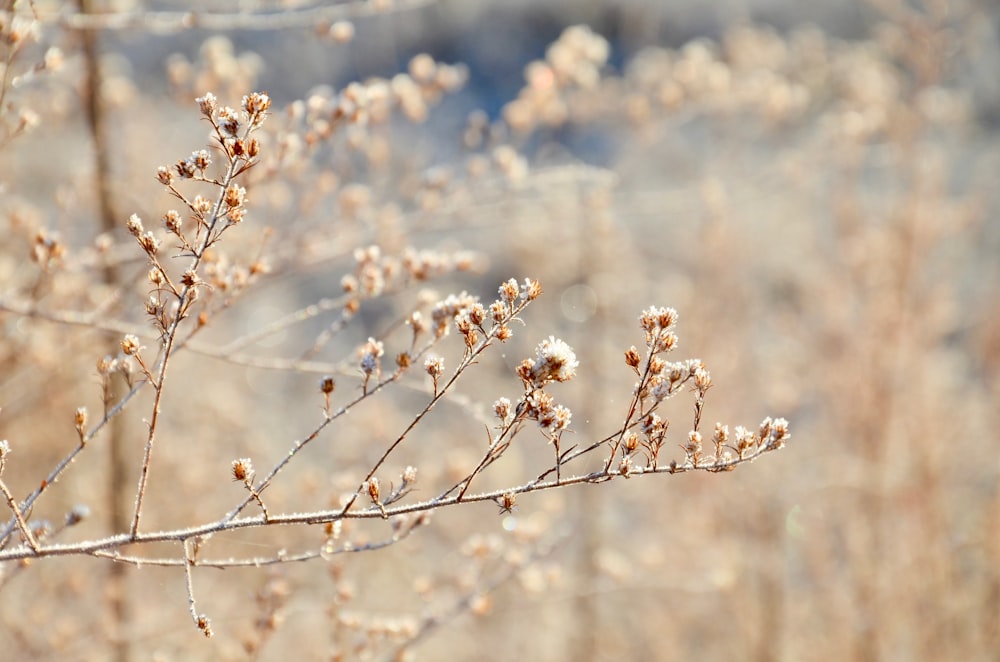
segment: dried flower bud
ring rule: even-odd
[[[235,184],[230,184],[225,191],[224,199],[226,204],[230,207],[238,207],[244,204],[246,191],[245,188]]]
[[[246,213],[246,209],[243,207],[231,207],[226,213],[226,217],[230,224],[236,225],[242,222]]]
[[[207,638],[211,638],[213,635],[210,619],[204,613],[198,616],[197,622],[197,626],[204,634]]]
[[[519,294],[518,282],[512,278],[502,283],[499,288],[499,292],[502,302],[510,305],[516,300]]]
[[[636,347],[632,345],[625,353],[625,358],[626,364],[634,369],[638,369],[641,361],[641,358]]]
[[[709,371],[703,368],[699,368],[695,373],[695,385],[698,390],[703,393],[711,387],[711,377]]]
[[[379,358],[384,355],[384,347],[382,342],[377,341],[373,338],[369,338],[368,342],[362,347],[360,366],[363,373],[369,375],[378,372],[380,363]]]
[[[217,107],[217,100],[214,94],[210,93],[206,93],[205,95],[196,99],[196,101],[202,114],[207,117],[212,117]]]
[[[444,359],[440,357],[429,357],[425,360],[424,367],[426,372],[436,380],[439,377],[444,373]]]
[[[772,420],[769,416],[762,421],[760,425],[758,435],[761,440],[767,439],[770,435],[772,424]]]
[[[213,209],[213,202],[201,195],[197,195],[192,202],[192,210],[201,214],[207,214]]]
[[[137,354],[141,349],[139,340],[134,334],[126,334],[121,341],[121,349],[125,355],[130,356]]]
[[[328,375],[321,378],[320,383],[320,389],[323,394],[328,395],[332,394],[335,389],[335,381],[334,377]]]
[[[240,458],[233,461],[231,471],[234,481],[237,481],[246,483],[252,480],[254,473],[251,458]]]
[[[182,179],[187,179],[193,178],[196,174],[196,168],[193,162],[189,159],[182,159],[177,161],[174,166],[177,173]]]
[[[676,348],[678,340],[678,338],[676,334],[672,332],[663,332],[661,331],[656,340],[654,347],[654,351],[670,351]]]
[[[507,306],[509,303],[505,305],[505,303],[500,301],[494,301],[490,306],[490,314],[494,324],[502,324],[507,315]]]
[[[569,427],[572,415],[571,410],[561,404],[553,407],[549,407],[539,410],[538,415],[538,425],[547,433],[553,435]]]
[[[132,214],[127,221],[126,227],[130,234],[138,238],[143,233],[144,229],[140,218],[137,214]]]
[[[154,293],[150,295],[145,303],[145,310],[148,315],[155,317],[159,317],[164,311],[164,306],[157,293]]]
[[[552,336],[543,341],[536,347],[536,357],[530,368],[528,381],[537,386],[541,386],[550,381],[564,382],[569,380],[575,375],[575,371],[579,364],[571,347],[563,341]]]
[[[208,168],[212,161],[210,153],[207,150],[203,149],[192,153],[190,158],[195,167],[200,171],[203,172]]]
[[[161,166],[157,168],[157,178],[159,182],[165,186],[168,186],[172,184],[174,177],[173,173],[165,166]]]
[[[520,294],[521,298],[527,301],[532,301],[542,294],[542,289],[540,283],[536,280],[526,278],[522,286]]]
[[[242,102],[243,110],[250,115],[258,115],[266,112],[269,108],[271,104],[271,99],[267,94],[255,92],[243,97]]]
[[[187,269],[183,274],[181,278],[182,284],[190,288],[201,282],[201,280],[197,272],[191,269]]]
[[[689,432],[689,441],[685,448],[686,452],[691,455],[696,455],[702,452],[702,435],[697,431],[693,430]]]
[[[498,419],[500,419],[505,424],[508,422],[511,415],[511,401],[505,397],[501,397],[495,401],[493,405],[494,411]]]
[[[486,316],[486,312],[481,303],[477,302],[468,310],[468,316],[471,323],[477,326],[481,326],[485,320]]]
[[[88,411],[86,407],[82,406],[76,409],[74,419],[75,429],[82,434],[86,426],[88,417]]]
[[[377,477],[372,477],[367,484],[367,492],[373,503],[378,504],[380,503],[380,482]]]
[[[159,267],[152,267],[147,274],[147,278],[150,282],[158,287],[162,285],[165,281],[162,272]]]
[[[497,502],[501,512],[505,514],[511,514],[515,508],[516,502],[516,495],[512,492],[506,492],[499,497]]]
[[[0,441],[0,460],[4,460],[8,457],[11,452],[11,448],[8,440],[4,439]]]
[[[630,478],[632,471],[632,462],[630,456],[624,456],[621,460],[618,468],[621,475],[626,479]]]
[[[180,234],[182,223],[181,215],[175,210],[168,210],[164,215],[163,222],[167,230],[176,235]]]
[[[240,124],[237,111],[232,108],[227,106],[218,111],[218,117],[219,127],[225,135],[233,138],[237,137],[240,128]]]
[[[151,256],[155,255],[160,245],[159,240],[154,236],[152,232],[148,231],[138,237],[138,242],[145,252]]]
[[[658,307],[651,307],[644,310],[639,318],[641,327],[647,334],[656,335],[660,331],[665,331],[669,330],[676,324],[677,318],[677,312],[674,308]]]

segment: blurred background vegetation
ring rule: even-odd
[[[231,29],[179,25],[188,2],[81,2],[76,8],[48,2],[6,4],[5,26],[36,21],[23,46],[6,41],[0,153],[0,434],[16,448],[4,480],[25,495],[75,443],[73,409],[103,410],[95,365],[121,338],[111,320],[144,328],[145,262],[123,229],[131,212],[154,224],[171,205],[154,171],[204,146],[207,130],[192,100],[210,90],[230,106],[251,90],[266,90],[274,100],[263,165],[250,174],[248,219],[217,257],[234,299],[199,339],[214,349],[339,290],[357,247],[475,252],[478,272],[447,275],[430,283],[439,293],[467,290],[488,300],[506,277],[537,277],[546,290],[511,343],[465,378],[461,403],[434,412],[400,462],[418,466],[428,495],[476,461],[486,444],[481,415],[497,397],[519,395],[513,367],[550,333],[572,344],[581,362],[578,380],[560,387],[581,446],[621,424],[633,381],[621,353],[642,340],[635,319],[648,304],[679,309],[680,356],[704,359],[714,378],[705,421],[754,426],[766,415],[789,418],[794,436],[787,449],[727,475],[655,476],[526,496],[511,517],[479,505],[437,513],[430,527],[386,550],[297,566],[200,573],[200,606],[212,615],[217,637],[204,641],[189,624],[182,576],[170,569],[125,567],[94,559],[54,559],[3,570],[0,647],[12,659],[383,659],[411,640],[413,659],[995,660],[1000,646],[1000,315],[1000,192],[1000,9],[988,1],[742,2],[407,2],[340,24],[302,2],[201,3],[197,12],[232,16]],[[236,456],[269,466],[321,416],[316,373],[254,368],[246,358],[299,357],[337,316],[334,311],[278,333],[234,356],[179,354],[167,403],[165,440],[153,474],[150,529],[214,520],[241,497],[225,473]],[[334,505],[426,401],[417,381],[366,404],[268,492],[272,511]],[[89,504],[92,516],[70,531],[72,540],[105,535],[130,511],[149,401],[140,399],[76,464],[31,514],[58,522],[74,504]],[[418,295],[412,288],[363,304],[357,319],[310,359],[351,359],[358,342],[385,331]],[[392,80],[399,105],[364,124],[330,120],[350,81]],[[319,532],[231,535],[219,547],[244,556],[319,545]],[[541,437],[523,445],[483,485],[500,487],[534,475],[552,456]],[[72,16],[138,15],[123,29],[76,30]],[[667,411],[678,444],[690,425],[690,401],[678,398]],[[77,324],[56,323],[38,310],[97,313]],[[441,83],[436,94],[396,92],[428,76]],[[271,269],[241,290],[248,266],[263,256]],[[274,12],[273,25],[240,21]]]

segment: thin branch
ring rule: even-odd
[[[380,467],[387,461],[389,456],[396,450],[407,436],[424,418],[443,397],[447,394],[467,368],[472,365],[481,354],[490,346],[496,338],[492,332],[484,332],[484,337],[477,346],[470,348],[447,382],[440,388],[436,390],[428,404],[414,418],[371,468],[363,482],[344,506],[341,512],[346,513],[353,505],[364,490],[366,484],[373,478]],[[522,312],[530,301],[526,300],[511,310],[508,316],[503,320],[504,324],[516,319],[518,314]],[[501,325],[497,324],[495,329],[499,329]]]
[[[188,528],[136,534],[123,533],[103,538],[75,543],[39,545],[37,552],[24,545],[0,551],[0,562],[33,557],[92,555],[126,545],[171,541],[175,542],[198,536],[205,536],[238,529],[256,529],[269,526],[308,525],[322,524],[348,519],[382,519],[399,515],[428,512],[445,507],[478,502],[495,502],[506,494],[522,494],[581,484],[594,484],[626,476],[623,472],[616,470],[599,470],[594,472],[565,477],[560,481],[544,481],[533,480],[519,486],[468,495],[459,500],[456,496],[384,508],[384,512],[376,507],[346,512],[341,508],[302,513],[272,514],[267,519],[262,515],[229,520],[225,519]],[[650,468],[634,467],[627,476],[632,479],[659,474],[677,474],[698,471],[717,473],[730,471],[743,464],[751,462],[764,453],[782,448],[782,442],[776,441],[760,445],[743,456],[705,462],[697,466],[690,464],[675,464],[664,467]],[[556,471],[553,466],[548,473]]]
[[[198,544],[190,539],[183,540],[184,556],[184,563],[187,595],[189,608],[189,612],[196,627],[203,632],[206,637],[211,638],[213,635],[209,619],[203,614],[199,615],[197,611],[193,585],[193,575],[192,568],[195,562]]]
[[[39,545],[23,515],[22,510],[18,505],[16,499],[11,492],[4,481],[0,478],[0,491],[2,491],[9,507],[13,513],[14,518],[21,533],[28,546],[36,555],[39,550]]]
[[[165,330],[157,377],[155,381],[155,393],[148,433],[141,466],[131,527],[131,534],[135,537],[139,528],[143,502],[148,479],[158,419],[168,364],[171,357],[180,324],[186,316],[184,312],[189,300],[188,294],[196,284],[186,284],[176,297],[179,306],[169,327]],[[197,252],[192,258],[188,271],[196,273],[206,251],[225,229],[217,230],[218,224],[225,214],[227,208],[226,197],[228,188],[235,179],[239,170],[241,161],[245,159],[225,149],[229,162],[224,176],[219,183],[219,192],[213,207],[211,216]],[[241,140],[247,140],[260,125],[265,115],[263,111],[257,111],[249,119]],[[219,142],[225,145],[225,139],[214,119],[210,117]]]
[[[73,464],[76,458],[87,446],[89,441],[93,439],[100,431],[106,425],[115,417],[144,385],[146,381],[142,381],[132,387],[128,393],[113,407],[105,415],[84,437],[56,466],[34,491],[24,500],[24,510],[30,510],[37,500],[46,489],[57,482],[66,469]],[[0,544],[5,543],[16,524],[12,519],[0,532]]]

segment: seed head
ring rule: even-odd
[[[122,351],[125,355],[130,356],[137,354],[141,349],[139,340],[134,334],[126,334],[121,341],[121,347]]]

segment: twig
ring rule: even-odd
[[[427,512],[450,506],[478,502],[495,502],[506,494],[522,494],[581,484],[598,483],[624,476],[619,470],[599,470],[594,472],[565,477],[560,481],[531,481],[522,485],[469,495],[460,500],[456,497],[440,498],[385,508],[385,514],[376,507],[346,512],[341,508],[302,513],[272,514],[267,519],[262,515],[218,521],[187,528],[146,533],[140,532],[133,536],[127,533],[76,543],[40,545],[36,553],[23,547],[0,551],[0,562],[32,557],[92,555],[128,544],[144,544],[168,541],[180,541],[197,536],[205,536],[231,530],[261,528],[267,526],[308,525],[322,524],[347,519],[382,519],[399,515]],[[631,471],[631,478],[661,474],[676,474],[698,471],[718,473],[729,471],[740,465],[751,462],[764,453],[781,448],[779,443],[758,446],[743,457],[734,457],[700,465],[678,464],[654,469],[637,467]],[[554,466],[548,472],[556,471]]]
[[[183,541],[184,553],[184,562],[186,585],[189,609],[192,619],[197,628],[202,631],[207,638],[211,638],[213,634],[211,627],[210,620],[203,614],[198,614],[194,595],[193,584],[193,577],[192,568],[195,563],[197,549],[197,545],[193,543],[190,538]]]
[[[29,525],[24,519],[21,508],[18,505],[15,498],[4,481],[0,478],[0,491],[2,491],[6,499],[8,506],[13,513],[15,520],[20,531],[30,549],[37,555],[39,551],[39,545],[32,532]]]

